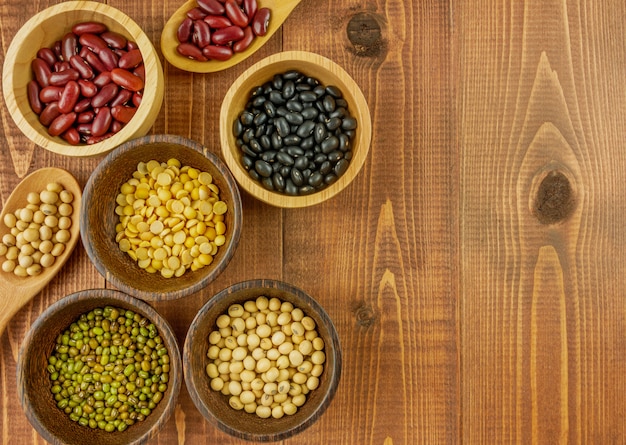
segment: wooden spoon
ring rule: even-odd
[[[72,222],[70,229],[71,236],[63,253],[59,256],[51,267],[44,268],[39,275],[27,277],[21,277],[0,270],[0,336],[13,315],[43,289],[47,284],[57,273],[68,259],[78,240],[80,231],[79,217],[82,198],[82,190],[75,178],[68,172],[62,169],[51,167],[47,167],[35,171],[22,180],[8,198],[0,215],[0,238],[11,231],[4,224],[4,214],[13,213],[16,209],[25,207],[27,203],[27,196],[29,192],[39,192],[45,189],[48,183],[57,182],[73,194],[74,198],[72,202],[73,212],[71,216]]]
[[[196,0],[189,0],[178,9],[166,23],[161,36],[161,47],[164,57],[173,65],[182,70],[198,73],[207,73],[220,71],[231,67],[246,59],[262,47],[281,26],[301,0],[258,0],[258,8],[270,8],[271,16],[266,36],[256,37],[248,48],[244,52],[236,53],[227,61],[221,61],[211,60],[203,62],[190,59],[179,54],[176,49],[179,43],[177,37],[177,31],[180,25],[185,18],[188,11],[198,5]]]

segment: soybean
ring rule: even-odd
[[[352,155],[352,145],[358,121],[348,112],[348,104],[339,88],[333,85],[325,86],[317,79],[295,70],[276,75],[262,85],[253,88],[246,106],[233,124],[233,132],[241,152],[242,165],[254,180],[258,181],[267,189],[289,195],[306,195],[328,187],[347,171]]]
[[[253,413],[262,418],[279,418],[285,415],[293,415],[305,403],[307,393],[318,388],[325,361],[324,341],[318,334],[314,320],[290,302],[261,295],[242,304],[233,304],[217,318],[214,330],[209,334],[207,356],[210,361],[206,368],[212,390],[217,391],[228,397],[229,405],[234,409]]]

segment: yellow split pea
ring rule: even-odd
[[[228,208],[226,203],[220,199],[220,190],[214,182],[211,174],[189,166],[182,166],[179,160],[173,158],[165,162],[152,161],[139,163],[131,179],[122,185],[116,199],[116,213],[119,217],[119,222],[116,226],[116,240],[121,250],[129,255],[143,269],[151,273],[159,273],[166,278],[182,276],[188,269],[194,271],[211,264],[220,247],[226,243],[226,226],[224,220]]]

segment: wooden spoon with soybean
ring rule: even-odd
[[[264,45],[281,26],[301,0],[258,0],[258,9],[268,8],[272,11],[266,35],[262,36],[257,36],[245,51],[233,54],[231,58],[225,61],[212,60],[206,61],[197,61],[181,55],[177,51],[178,42],[177,32],[180,25],[187,16],[187,11],[198,6],[197,0],[188,0],[170,18],[165,25],[161,37],[161,49],[165,59],[174,66],[182,70],[197,73],[207,73],[221,71],[236,65],[253,54]]]
[[[82,189],[72,174],[65,170],[53,167],[48,167],[34,171],[22,180],[8,198],[0,214],[0,240],[5,234],[10,233],[10,229],[4,224],[4,216],[8,213],[12,213],[17,209],[26,207],[28,203],[27,197],[30,192],[40,192],[46,189],[47,184],[57,182],[73,194],[70,234],[70,239],[66,244],[63,253],[58,256],[52,266],[42,269],[41,273],[35,276],[21,277],[17,276],[12,272],[5,272],[0,269],[0,337],[13,315],[43,289],[58,272],[68,259],[79,238],[79,219],[82,196]],[[4,255],[0,260],[0,265],[5,259]]]

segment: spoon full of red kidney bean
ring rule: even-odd
[[[282,24],[301,0],[189,0],[177,10],[164,27],[161,39],[161,48],[166,59],[175,66],[183,70],[202,73],[218,71],[232,66],[250,56],[264,44]]]
[[[97,143],[120,131],[132,118],[141,102],[145,78],[145,70],[141,53],[135,42],[128,41],[125,37],[109,30],[105,24],[93,21],[77,23],[50,48],[44,47],[37,52],[37,56],[31,63],[33,78],[27,85],[29,103],[34,112],[39,116],[39,120],[48,130],[49,136],[59,136],[72,145]]]

